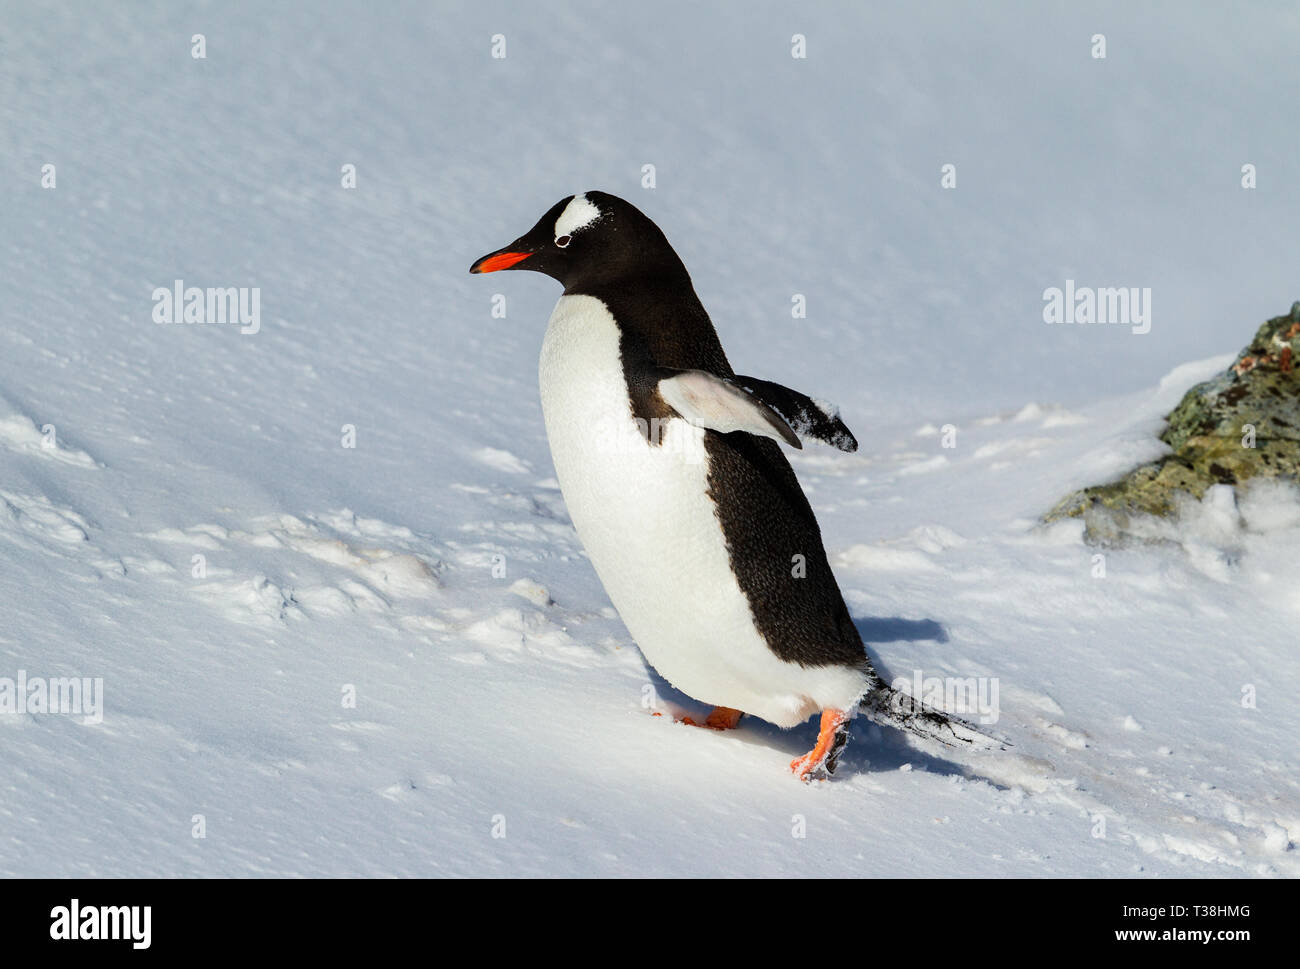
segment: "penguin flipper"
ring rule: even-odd
[[[657,382],[659,396],[682,417],[695,424],[723,433],[741,431],[782,441],[797,449],[802,447],[798,437],[778,412],[762,400],[728,380],[702,370],[663,370],[666,375]]]
[[[800,438],[814,438],[845,452],[855,452],[858,446],[856,439],[832,407],[782,385],[748,376],[737,375],[733,379],[736,384],[777,412]]]

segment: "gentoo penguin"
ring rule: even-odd
[[[800,448],[803,436],[852,452],[858,443],[839,418],[809,397],[770,381],[735,374],[684,265],[659,228],[635,206],[606,192],[590,191],[558,201],[524,236],[472,263],[471,274],[524,268],[551,276],[565,287],[544,334],[539,373],[545,425],[559,483],[573,523],[614,606],[649,663],[677,689],[714,707],[705,725],[726,730],[748,713],[788,729],[820,712],[820,732],[814,749],[790,765],[800,779],[824,778],[834,771],[854,713],[953,744],[979,744],[983,735],[966,723],[917,705],[885,684],[873,669],[828,563],[815,516],[780,445]]]

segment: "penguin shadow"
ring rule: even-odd
[[[882,727],[863,718],[856,718],[852,725],[851,740],[842,757],[837,775],[898,770],[908,765],[932,774],[965,776],[968,772],[959,765],[910,745],[899,730]],[[893,680],[871,646],[878,643],[909,641],[927,641],[947,643],[950,637],[945,627],[937,621],[929,619],[913,620],[900,617],[877,617],[853,616],[853,622],[862,640],[869,659],[879,675],[887,684]],[[813,737],[815,743],[816,731],[814,726]]]
[[[835,776],[837,780],[859,775],[895,771],[910,765],[910,769],[937,775],[967,776],[968,772],[957,764],[908,744],[899,731],[885,728],[859,717],[851,724],[849,741],[841,755]],[[815,746],[818,736],[819,718],[815,717],[793,728],[783,729],[755,717],[745,717],[736,730],[727,732],[726,736],[739,742],[782,752],[790,761],[805,754]]]
[[[865,644],[904,641],[932,641],[943,643],[950,641],[947,631],[940,623],[929,619],[913,620],[896,617],[889,618],[879,617],[853,617],[853,623]],[[871,656],[874,665],[877,661],[875,656]]]
[[[883,728],[860,717],[854,720],[851,728],[850,741],[841,757],[836,777],[897,770],[909,765],[914,769],[938,775],[967,776],[969,772],[960,765],[910,745],[898,730]],[[819,721],[816,717],[793,728],[783,729],[756,717],[746,716],[736,729],[724,732],[722,736],[740,743],[782,752],[792,760],[807,753],[816,745]],[[867,647],[868,657],[886,682],[891,681],[881,667],[878,656],[870,648],[871,643],[907,641],[933,641],[943,643],[950,640],[946,629],[934,620],[912,620],[899,617],[854,617],[854,624]],[[686,714],[701,723],[708,712],[708,707],[678,691],[646,663],[646,674],[668,713],[676,720]]]

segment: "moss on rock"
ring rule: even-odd
[[[1086,488],[1062,499],[1043,519],[1048,522],[1082,515],[1088,523],[1088,539],[1104,540],[1134,512],[1166,516],[1175,510],[1178,491],[1199,499],[1214,484],[1235,484],[1257,477],[1300,477],[1300,302],[1296,302],[1289,314],[1266,321],[1227,372],[1192,387],[1169,415],[1161,439],[1173,449],[1169,455],[1131,471],[1118,481]],[[1094,523],[1092,511],[1106,510]]]

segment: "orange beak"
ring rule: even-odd
[[[502,252],[483,257],[471,266],[470,272],[476,274],[493,272],[510,268],[531,255],[529,252]]]

